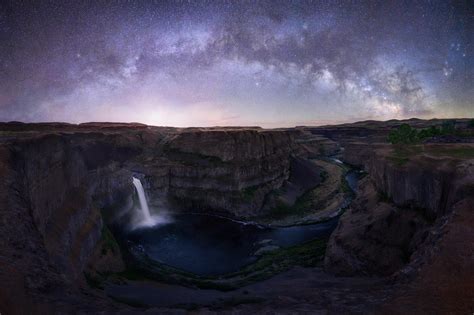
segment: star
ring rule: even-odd
[[[468,78],[474,71],[472,63],[466,62],[469,44],[466,34],[466,22],[470,19],[467,4],[462,3],[457,6],[442,2],[435,6],[422,2],[415,5],[399,2],[374,4],[363,2],[340,1],[336,2],[296,1],[292,4],[267,0],[253,2],[223,1],[142,2],[118,1],[109,4],[55,1],[23,3],[12,1],[0,26],[0,40],[6,40],[0,46],[1,100],[9,100],[0,104],[0,120],[47,121],[57,120],[76,122],[113,119],[124,121],[142,121],[147,123],[185,126],[216,124],[208,118],[210,112],[217,117],[237,117],[240,124],[259,124],[270,108],[276,113],[268,122],[268,126],[289,126],[319,119],[333,119],[336,111],[342,120],[374,118],[383,119],[411,117],[418,114],[424,117],[435,117],[448,112],[461,117],[473,96]],[[290,116],[287,105],[292,103]],[[166,115],[150,115],[158,112]],[[236,121],[226,120],[230,125]]]

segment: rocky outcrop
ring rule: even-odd
[[[326,254],[325,263],[326,269],[337,274],[377,274],[388,275],[398,270],[418,256],[417,251],[421,250],[426,239],[444,217],[452,212],[453,205],[472,195],[472,182],[474,182],[474,163],[467,158],[458,154],[448,155],[458,151],[453,147],[442,148],[436,147],[410,147],[408,151],[399,151],[391,145],[370,145],[362,143],[354,143],[346,145],[343,158],[346,162],[364,168],[368,173],[367,178],[360,183],[359,195],[348,211],[343,215],[336,230],[331,237]]]
[[[473,308],[474,294],[474,275],[472,271],[474,247],[474,213],[473,209],[474,201],[474,188],[468,197],[454,204],[451,212],[441,220],[431,229],[429,237],[422,249],[418,250],[411,262],[397,274],[398,280],[409,278],[415,281],[404,281],[408,284],[400,287],[391,299],[387,301],[379,311],[380,314],[462,314],[470,312]]]
[[[216,158],[224,162],[234,161],[234,162],[260,159],[275,155],[282,154],[287,155],[294,145],[294,132],[287,130],[277,131],[256,129],[252,130],[243,129],[199,130],[189,129],[191,130],[185,130],[175,135],[167,144],[169,150],[175,150],[181,152]]]
[[[123,266],[118,248],[107,239],[107,224],[112,224],[133,206],[134,189],[132,185],[132,175],[141,178],[152,202],[164,204],[169,200],[184,211],[222,212],[228,215],[244,217],[258,214],[266,195],[272,190],[280,187],[289,176],[291,155],[295,152],[294,132],[282,130],[269,131],[258,129],[178,129],[116,124],[54,125],[6,124],[0,135],[0,172],[2,176],[0,191],[0,253],[0,280],[15,282],[8,293],[0,288],[0,305],[10,305],[17,295],[45,297],[61,300],[77,298],[78,288],[85,284],[84,271],[92,275],[110,271],[119,271]],[[38,301],[31,299],[31,308],[37,307]]]
[[[313,134],[310,128],[301,128],[297,138],[296,141],[299,147],[299,155],[304,156],[308,158],[315,158],[325,156],[332,156],[338,154],[341,148],[339,143],[319,134]]]
[[[459,163],[469,156],[459,158],[449,155],[449,150],[456,152],[456,147],[450,146],[446,147],[447,155],[439,155],[431,154],[443,147],[430,145],[407,148],[397,148],[391,145],[371,145],[360,143],[345,146],[343,158],[347,163],[361,167],[368,172],[378,190],[393,202],[397,206],[423,209],[426,215],[434,219],[444,214],[453,204],[462,198],[463,181],[465,181],[465,164]]]
[[[62,134],[42,134],[32,137],[18,138],[1,144],[1,168],[3,173],[0,200],[1,236],[0,250],[5,260],[0,261],[3,270],[13,269],[28,296],[47,296],[53,299],[56,294],[62,294],[65,298],[74,292],[83,281],[83,271],[101,240],[104,221],[99,207],[107,205],[119,209],[119,204],[113,203],[131,197],[131,174],[123,170],[120,165],[125,159],[140,155],[141,149],[124,144],[122,136],[101,134]],[[0,294],[7,297],[17,292],[11,292],[7,295]],[[113,200],[118,194],[123,197]]]
[[[329,242],[325,258],[326,271],[340,275],[353,275],[357,274],[368,275],[389,275],[403,267],[410,259],[411,255],[426,235],[429,224],[420,212],[410,209],[401,209],[388,202],[381,201],[378,193],[370,178],[364,178],[359,185],[359,194],[342,217]]]
[[[255,129],[249,130],[242,129],[204,130],[192,129],[169,135],[162,144],[162,153],[158,158],[140,165],[137,169],[145,175],[146,187],[152,203],[161,203],[164,195],[177,207],[187,211],[201,211],[225,214],[229,216],[250,217],[260,214],[266,195],[271,191],[278,188],[288,179],[290,172],[290,157],[295,151],[294,132],[290,131],[272,131]]]

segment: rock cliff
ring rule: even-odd
[[[133,206],[134,190],[132,183],[132,175],[143,179],[149,199],[154,203],[161,205],[169,200],[183,211],[201,211],[225,213],[230,216],[248,217],[258,214],[267,193],[281,186],[289,176],[290,156],[295,152],[294,131],[230,128],[218,129],[181,129],[149,127],[141,125],[107,124],[62,125],[48,124],[3,124],[0,136],[0,171],[2,178],[0,193],[0,225],[1,278],[12,285],[0,289],[0,306],[10,305],[17,295],[25,295],[24,311],[28,312],[39,305],[40,299],[75,299],[77,291],[85,282],[84,271],[118,271],[122,265],[119,249],[108,250],[106,222],[110,224]]]
[[[289,176],[290,162],[290,156],[294,150],[294,132],[288,131],[246,130],[186,130],[170,136],[163,142],[161,158],[143,166],[143,170],[149,189],[152,202],[165,194],[178,206],[186,210],[221,212],[229,216],[248,217],[257,215],[262,207],[266,195],[272,190],[280,187]]]
[[[1,261],[2,267],[13,268],[21,280],[20,284],[30,295],[47,294],[51,297],[69,291],[83,281],[83,271],[102,236],[103,222],[100,207],[110,206],[120,209],[122,201],[133,193],[130,186],[130,173],[119,166],[124,161],[141,153],[141,148],[124,144],[126,142],[121,136],[102,134],[57,134],[47,133],[24,137],[20,136],[13,141],[6,141],[0,145],[2,151],[1,166],[3,174],[0,208],[2,223],[0,230],[3,237],[0,245],[2,256],[6,259]],[[16,294],[14,290],[0,297]]]
[[[345,162],[362,167],[369,175],[360,183],[358,196],[350,208],[342,217],[336,230],[331,237],[325,259],[326,269],[337,274],[375,274],[390,275],[418,257],[417,251],[423,250],[423,244],[431,242],[429,248],[434,244],[428,236],[436,231],[440,222],[451,215],[454,204],[458,203],[472,195],[472,184],[474,180],[474,164],[471,158],[471,152],[474,148],[469,145],[426,145],[407,148],[399,148],[384,144],[358,143],[346,144],[343,156]]]

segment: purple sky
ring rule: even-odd
[[[369,119],[452,117],[474,117],[473,22],[466,1],[371,1],[367,2],[307,1],[224,1],[93,1],[13,1],[0,3],[0,120],[85,122],[90,121],[136,121],[156,125],[183,126],[250,125],[273,127],[332,123]]]

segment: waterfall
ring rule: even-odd
[[[133,183],[135,187],[138,194],[140,204],[141,212],[142,217],[145,224],[153,224],[153,220],[151,216],[145,194],[144,189],[140,180],[134,177],[133,178]]]

